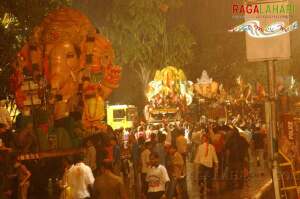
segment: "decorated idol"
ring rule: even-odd
[[[79,11],[75,9],[67,8],[61,8],[50,13],[45,17],[40,25],[35,28],[30,38],[18,54],[13,65],[13,71],[10,82],[12,91],[15,95],[16,101],[19,108],[37,106],[50,111],[54,121],[58,121],[68,117],[74,112],[79,112],[82,116],[82,123],[86,131],[105,131],[105,125],[100,121],[105,118],[104,105],[104,101],[118,85],[120,78],[121,69],[114,64],[114,53],[110,42],[97,31],[88,18]]]

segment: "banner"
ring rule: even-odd
[[[298,24],[289,24],[289,15],[295,13],[295,6],[292,4],[290,4],[286,1],[281,1],[281,2],[272,0],[274,1],[268,1],[268,3],[263,3],[267,1],[255,1],[255,3],[251,4],[252,12],[249,11],[249,4],[244,4],[248,9],[245,13],[245,22],[248,22],[252,24],[247,28],[252,28],[252,33],[257,33],[258,37],[254,37],[246,33],[246,50],[248,62],[249,61],[280,60],[289,59],[291,55],[290,48],[290,32],[297,28]]]

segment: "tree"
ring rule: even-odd
[[[193,51],[192,46],[196,43],[192,35],[187,28],[182,25],[178,25],[174,27],[168,27],[168,10],[181,6],[182,2],[179,0],[172,0],[167,1],[163,0],[113,0],[111,12],[108,14],[104,25],[100,27],[100,30],[105,36],[111,40],[116,53],[116,62],[124,67],[128,67],[137,74],[139,83],[141,83],[140,89],[145,89],[148,83],[153,77],[155,70],[168,65],[183,67],[187,64],[190,63],[193,57]]]
[[[5,97],[9,94],[8,87],[8,83],[10,71],[10,64],[11,62],[18,52],[35,26],[38,25],[45,15],[50,11],[60,6],[71,5],[72,0],[52,0],[46,1],[42,0],[2,0],[0,4],[0,70],[0,96]]]

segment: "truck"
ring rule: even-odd
[[[136,124],[138,117],[137,119],[138,113],[137,115],[137,110],[136,106],[132,105],[107,105],[106,109],[107,113],[107,124],[111,126],[115,131],[115,129],[126,128],[131,128],[135,126],[135,122]]]

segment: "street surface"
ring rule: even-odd
[[[249,180],[245,184],[243,189],[239,189],[231,191],[225,191],[218,193],[213,194],[206,197],[202,195],[202,197],[199,193],[199,189],[198,184],[194,179],[192,163],[188,163],[188,176],[187,180],[188,184],[188,190],[190,198],[191,199],[201,199],[199,198],[208,199],[248,199],[252,198],[263,185],[268,182],[268,181],[271,177],[267,171],[263,172],[266,174],[262,176],[259,171],[258,167],[252,164],[250,168],[250,176]]]
[[[271,179],[269,171],[264,171],[264,176],[261,175],[261,171],[259,167],[253,163],[250,166],[250,175],[249,179],[245,184],[243,189],[236,189],[231,191],[225,190],[218,193],[209,194],[206,196],[200,195],[198,183],[197,174],[195,174],[195,170],[191,162],[187,161],[187,180],[189,199],[249,199],[253,197],[263,185],[267,183]],[[129,188],[129,183],[125,183],[125,185],[129,191],[129,199],[141,199],[138,197],[134,197],[135,192],[134,188]],[[53,197],[47,197],[43,196],[43,198],[48,199],[58,199],[60,196],[55,194]],[[31,196],[30,199],[41,199],[41,196]]]

